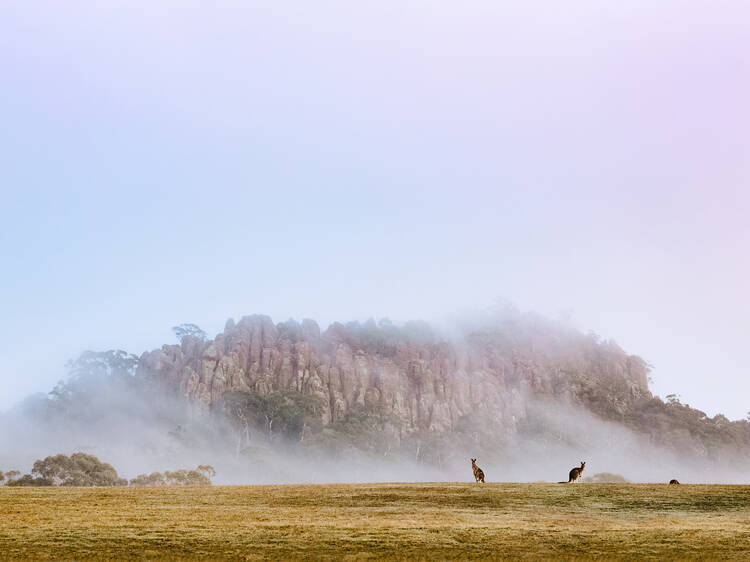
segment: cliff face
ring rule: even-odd
[[[604,386],[613,389],[606,399],[613,411],[626,411],[629,401],[648,396],[646,362],[626,353],[614,344],[549,324],[538,330],[537,319],[517,319],[500,327],[469,330],[455,340],[440,339],[424,328],[413,330],[392,327],[389,323],[335,324],[322,334],[317,324],[309,320],[275,325],[268,316],[246,316],[236,323],[229,319],[223,332],[210,342],[187,336],[180,345],[168,345],[140,356],[138,371],[140,376],[156,376],[169,382],[204,412],[220,406],[226,391],[239,390],[266,395],[276,390],[292,390],[320,397],[325,405],[322,417],[325,424],[341,419],[350,410],[362,407],[396,416],[403,432],[422,430],[451,431],[462,416],[477,412],[510,432],[524,416],[529,397],[553,398],[583,404],[592,390]]]

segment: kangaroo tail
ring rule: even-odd
[[[560,481],[557,483],[567,483],[570,481]]]

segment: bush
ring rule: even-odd
[[[54,484],[51,480],[39,477],[35,478],[28,474],[26,474],[21,477],[7,482],[6,486],[53,486]]]
[[[150,475],[142,474],[130,480],[130,486],[162,486],[166,485],[166,481],[164,475],[158,472],[152,472]]]
[[[104,463],[94,456],[83,453],[75,453],[69,457],[62,454],[47,457],[43,460],[38,460],[34,463],[31,474],[27,474],[16,480],[9,481],[7,485],[18,486],[118,486],[127,485],[127,480],[119,477],[115,469],[109,463]]]
[[[587,483],[628,483],[631,482],[622,476],[622,475],[606,472],[594,474],[590,477],[586,477],[582,478],[582,482]]]
[[[194,470],[189,470],[181,469],[174,471],[165,471],[164,474],[158,472],[154,472],[149,475],[142,474],[130,480],[130,486],[172,486],[176,485],[187,486],[198,486],[211,485],[210,477],[215,476],[216,472],[211,465],[200,465]]]
[[[182,469],[175,471],[165,471],[165,478],[168,485],[194,486],[211,485],[211,482],[209,478],[196,470],[189,470]]]
[[[6,481],[6,485],[8,485],[21,474],[19,470],[9,470],[3,474],[0,470],[0,482]]]

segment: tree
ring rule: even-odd
[[[311,426],[318,431],[322,426],[321,418],[322,408],[322,403],[319,398],[294,391],[277,391],[268,395],[262,403],[262,414],[268,430],[268,441],[272,443],[276,434],[292,441],[302,441],[307,428]]]
[[[110,464],[100,461],[97,457],[83,453],[75,453],[69,457],[62,454],[47,457],[34,463],[31,473],[15,481],[11,485],[43,485],[66,486],[116,486],[127,485],[127,480],[120,478],[115,470]]]
[[[214,477],[216,476],[216,472],[214,468],[210,465],[200,465],[197,467],[197,471],[203,474],[208,478]]]
[[[150,475],[142,474],[130,480],[130,486],[162,486],[166,485],[166,481],[164,475],[158,472],[152,472]]]
[[[321,415],[323,410],[323,405],[320,398],[295,391],[283,390],[285,391],[275,391],[266,396],[242,391],[233,391],[224,395],[224,410],[230,421],[238,430],[238,453],[242,441],[249,442],[251,428],[261,429],[268,442],[273,442],[278,435],[293,441],[302,441],[307,431],[317,432],[322,429]]]
[[[122,350],[108,350],[99,352],[85,351],[77,359],[68,361],[66,365],[69,371],[68,379],[57,384],[50,394],[54,401],[58,411],[79,416],[86,407],[99,406],[99,400],[93,395],[114,395],[132,387],[134,376],[139,360],[137,356]]]
[[[8,482],[6,485],[14,487],[33,486],[52,486],[54,485],[52,481],[41,477],[34,477],[29,474],[26,474],[21,477]]]
[[[209,477],[196,470],[191,470],[187,472],[187,485],[195,486],[196,485],[212,485]]]
[[[181,344],[185,337],[194,337],[204,342],[207,338],[207,333],[195,324],[189,323],[185,323],[174,327],[172,329]]]
[[[15,479],[21,474],[20,471],[16,470],[10,470],[5,473],[6,483],[8,483]]]
[[[69,361],[66,365],[69,369],[71,378],[94,375],[105,376],[115,376],[134,375],[139,360],[136,355],[118,349],[98,352],[90,351],[83,352],[77,359]]]
[[[164,476],[167,485],[195,486],[212,485],[209,477],[197,470],[190,470],[180,469],[175,471],[165,471]]]
[[[3,472],[0,469],[0,482],[3,482],[5,480],[5,476]]]
[[[237,433],[236,450],[238,456],[244,445],[245,447],[249,444],[251,435],[250,430],[254,423],[255,399],[248,393],[240,391],[232,391],[224,394],[223,403],[224,414],[235,428]]]

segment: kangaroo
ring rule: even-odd
[[[472,467],[476,483],[480,483],[478,482],[485,483],[484,473],[481,468],[476,465],[476,458],[471,459]]]
[[[677,479],[673,479],[668,483],[671,485],[679,485],[680,483]]]
[[[569,479],[567,483],[576,482],[580,477],[584,469],[585,465],[585,461],[581,461],[581,467],[576,467],[570,470],[569,475]],[[565,481],[562,481],[558,483],[565,483]]]

